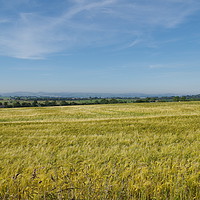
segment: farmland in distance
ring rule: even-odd
[[[172,200],[177,199],[200,199],[200,102],[178,102],[174,103],[146,103],[72,106],[61,107],[15,108],[0,108],[0,199],[75,199],[79,200],[92,199],[167,199]]]

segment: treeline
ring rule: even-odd
[[[9,108],[26,107],[39,107],[56,106],[62,106],[79,105],[84,105],[101,104],[106,104],[123,103],[127,103],[127,101],[125,101],[114,99],[110,99],[90,100],[80,100],[79,98],[79,101],[72,101],[60,100],[62,101],[54,100],[44,100],[46,101],[37,100],[31,101],[33,102],[21,100],[9,101],[0,102],[0,107],[5,108]]]
[[[159,97],[135,98],[97,98],[99,97],[91,98],[72,98],[52,97],[17,97],[1,98],[0,101],[0,107],[3,108],[7,108],[28,107],[39,107],[56,106],[60,106],[81,105],[85,105],[102,104],[106,104],[127,103],[143,103],[164,102],[169,102],[190,101],[200,101],[200,95],[196,95],[194,99],[193,95],[191,99],[191,96],[183,96],[163,97]]]

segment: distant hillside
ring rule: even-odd
[[[81,98],[98,97],[104,98],[108,98],[112,97],[116,98],[118,97],[122,98],[137,97],[160,97],[165,96],[169,97],[170,96],[174,96],[178,94],[154,94],[136,93],[76,93],[62,92],[58,93],[38,92],[13,92],[11,93],[0,93],[0,96],[21,96],[28,96],[45,97],[64,97]]]
[[[188,99],[200,99],[200,94],[196,94],[198,95],[187,95],[185,96],[187,100]]]

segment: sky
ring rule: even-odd
[[[200,94],[200,0],[55,0],[0,0],[0,93],[21,91],[32,92],[79,92],[112,93],[131,93],[164,94],[168,93],[179,94]]]

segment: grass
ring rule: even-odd
[[[30,108],[22,108],[0,109],[0,199],[75,199],[79,200],[92,199],[146,199],[150,200],[157,199],[179,200],[200,199],[200,102],[172,103],[122,104],[60,107]]]

